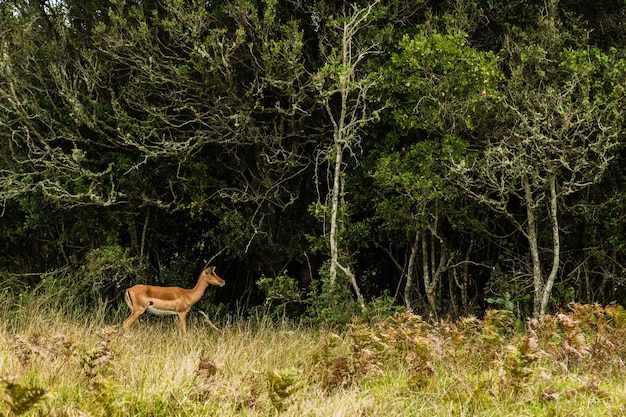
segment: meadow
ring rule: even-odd
[[[518,321],[509,311],[489,310],[484,317],[466,317],[452,321],[428,320],[408,311],[376,316],[365,321],[356,319],[344,327],[330,329],[284,321],[276,322],[260,317],[219,322],[220,331],[213,330],[197,311],[191,311],[187,337],[181,340],[171,319],[141,317],[128,338],[119,331],[127,310],[111,315],[99,311],[79,315],[51,309],[36,303],[25,302],[19,307],[6,305],[0,312],[0,415],[49,416],[501,416],[617,416],[626,415],[626,365],[626,312],[622,307],[572,304],[568,310],[536,320]]]

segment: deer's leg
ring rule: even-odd
[[[140,308],[136,307],[131,310],[131,314],[130,315],[123,323],[123,328],[126,335],[128,335],[130,326],[138,319],[138,317],[144,313],[146,309],[144,308]]]
[[[186,318],[187,312],[183,311],[178,313],[177,323],[182,336],[186,336]]]

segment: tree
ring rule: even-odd
[[[390,102],[388,111],[393,133],[388,134],[374,173],[378,200],[378,213],[387,229],[405,231],[409,255],[406,267],[401,268],[405,277],[404,302],[407,307],[412,307],[415,277],[420,276],[430,310],[436,312],[438,305],[437,296],[443,276],[453,265],[455,251],[448,242],[449,238],[443,226],[452,224],[464,209],[457,203],[463,200],[463,192],[453,180],[449,166],[450,162],[464,153],[468,137],[473,133],[475,120],[483,117],[489,105],[487,93],[491,94],[501,75],[495,63],[494,54],[477,50],[468,42],[469,35],[460,28],[445,24],[440,30],[427,23],[418,28],[413,35],[405,34],[398,43],[396,51],[384,68],[385,82],[381,92]],[[449,16],[448,21],[457,21]]]
[[[365,303],[354,273],[341,257],[342,253],[340,246],[342,195],[344,188],[344,156],[347,151],[353,152],[360,139],[360,131],[369,123],[375,120],[379,109],[370,109],[366,99],[368,91],[377,83],[378,75],[374,73],[365,74],[360,71],[365,59],[376,52],[376,44],[370,44],[366,38],[358,38],[359,33],[371,22],[376,10],[377,1],[364,7],[353,6],[342,18],[331,18],[327,21],[323,41],[325,63],[315,75],[313,81],[320,101],[325,110],[332,127],[332,145],[324,152],[333,171],[329,196],[330,204],[330,229],[328,239],[330,250],[330,285],[336,285],[338,269],[349,278],[361,309],[365,311]]]
[[[620,121],[623,114],[622,97],[623,81],[618,74],[623,72],[624,61],[618,58],[615,50],[605,52],[586,44],[586,33],[569,32],[557,16],[557,1],[550,1],[538,20],[536,31],[531,34],[511,31],[505,53],[510,74],[500,96],[494,98],[503,106],[501,116],[490,133],[485,131],[483,149],[474,160],[461,159],[456,165],[463,187],[478,201],[505,216],[527,241],[533,292],[533,307],[535,315],[543,315],[546,311],[552,290],[560,269],[561,235],[559,211],[568,196],[598,182],[614,156],[621,132]],[[549,233],[542,233],[545,227]]]
[[[40,9],[41,2],[24,2],[18,12],[1,15],[4,23],[0,32],[0,159],[0,206],[20,207],[26,217],[52,220],[51,211],[70,218],[80,218],[72,225],[83,225],[85,229],[47,239],[67,245],[81,236],[94,236],[94,246],[119,240],[135,252],[151,256],[159,269],[187,251],[199,257],[228,245],[231,256],[254,258],[257,269],[280,270],[295,253],[301,253],[304,245],[303,232],[291,233],[291,222],[301,221],[294,206],[305,211],[308,202],[299,200],[303,171],[310,170],[315,136],[309,127],[319,105],[311,97],[300,12],[270,1],[253,4],[247,1],[209,4],[200,1],[148,2],[137,3],[94,1],[88,4],[102,16],[101,20],[83,11],[79,2],[57,2]]]

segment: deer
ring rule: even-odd
[[[145,311],[157,315],[176,315],[179,330],[184,338],[186,335],[186,317],[192,306],[201,299],[209,285],[213,285],[221,287],[225,286],[225,280],[216,274],[216,267],[205,267],[201,273],[195,286],[191,290],[173,286],[167,287],[138,284],[126,289],[124,295],[125,301],[131,311],[130,315],[123,323],[123,328],[126,335],[130,334],[130,327]]]

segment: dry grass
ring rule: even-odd
[[[623,381],[626,353],[626,312],[618,306],[607,307],[574,305],[570,311],[519,325],[508,312],[492,311],[482,320],[470,317],[451,323],[428,323],[408,312],[369,323],[356,322],[339,333],[283,324],[236,322],[217,332],[199,320],[192,322],[186,340],[180,340],[172,321],[140,320],[128,338],[118,333],[119,325],[110,326],[98,319],[69,319],[60,315],[33,313],[0,328],[0,415],[101,416],[266,416],[540,416],[557,415],[580,416],[614,416],[626,414],[626,386]]]

